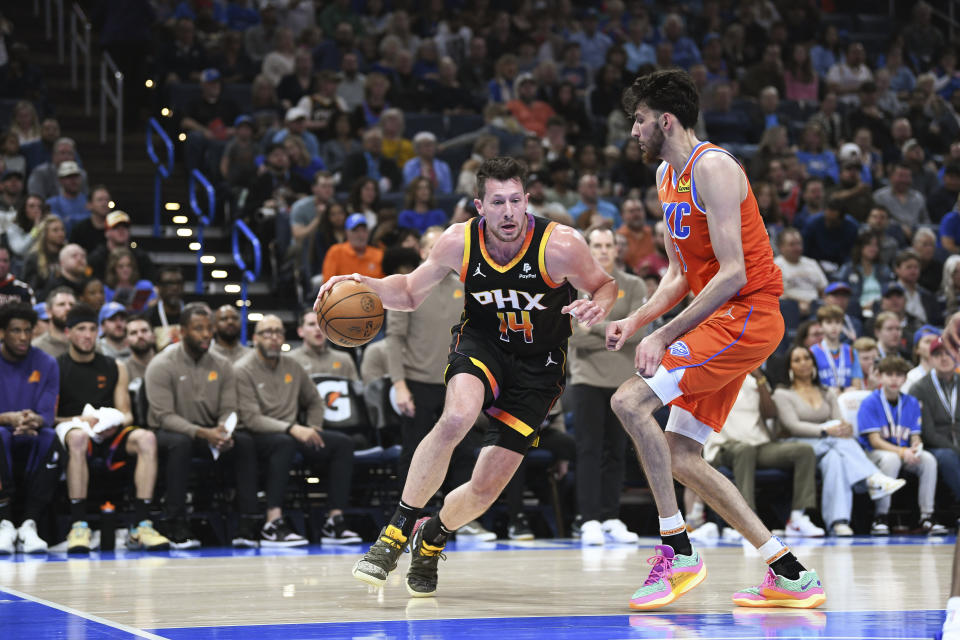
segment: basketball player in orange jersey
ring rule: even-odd
[[[762,364],[778,345],[785,331],[778,303],[783,283],[749,182],[738,160],[722,148],[696,138],[694,131],[700,105],[697,91],[686,71],[662,70],[638,78],[624,93],[623,106],[634,119],[631,135],[639,142],[647,161],[661,160],[656,177],[666,225],[669,266],[653,296],[627,318],[607,324],[607,349],[619,350],[631,334],[671,309],[692,291],[694,299],[677,317],[644,338],[636,347],[636,376],[621,385],[610,402],[634,443],[659,511],[662,544],[656,547],[649,576],[630,601],[631,609],[648,610],[665,606],[700,583],[707,574],[703,559],[691,546],[677,502],[673,478],[694,490],[723,518],[757,548],[770,567],[762,585],[735,593],[732,600],[739,606],[812,608],[825,602],[825,594],[816,572],[805,568],[779,539],[771,535],[731,482],[702,459],[702,446],[712,431],[720,431],[747,374]],[[665,434],[651,414],[665,404],[672,405]]]
[[[374,279],[358,275],[332,277],[320,290],[314,310],[333,285],[348,277],[370,286],[381,298],[385,308],[411,312],[425,299],[431,289],[454,271],[464,284],[464,313],[455,327],[444,378],[447,388],[442,416],[415,450],[399,507],[370,550],[354,565],[353,576],[369,585],[382,586],[410,540],[411,564],[406,577],[407,591],[416,598],[434,595],[437,585],[437,564],[449,534],[482,514],[492,505],[516,471],[529,447],[535,445],[539,429],[565,384],[566,343],[572,329],[569,314],[589,328],[603,319],[616,301],[617,285],[592,256],[583,237],[574,229],[528,214],[524,166],[511,158],[500,157],[485,161],[477,172],[478,196],[474,202],[481,217],[450,226],[437,241],[427,259],[411,274]],[[443,483],[453,450],[474,424],[482,409],[492,423],[470,480],[448,494],[438,515],[417,520],[421,510]],[[591,299],[577,299],[577,290],[589,291]]]

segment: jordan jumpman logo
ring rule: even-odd
[[[485,274],[481,271],[480,266],[478,262],[475,272],[471,275],[476,276],[486,277],[485,276]]]
[[[557,362],[552,360],[552,354],[548,352],[548,356],[544,366],[548,366],[552,364],[560,364]]]

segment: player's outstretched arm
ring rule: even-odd
[[[381,299],[384,308],[401,311],[413,311],[420,305],[430,292],[451,270],[460,271],[464,246],[464,223],[450,226],[437,241],[428,258],[409,274],[396,274],[383,278],[373,278],[359,274],[341,275],[335,276],[324,282],[319,291],[314,306],[314,311],[319,311],[322,299],[337,282],[351,279],[364,284],[374,291]]]
[[[550,236],[545,253],[545,261],[548,275],[555,282],[560,282],[565,279],[578,290],[587,292],[590,299],[578,299],[562,308],[560,312],[572,314],[584,327],[590,327],[603,320],[615,303],[618,289],[615,281],[600,265],[592,255],[586,242],[580,233],[566,225],[558,225]]]

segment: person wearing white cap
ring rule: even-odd
[[[77,162],[76,144],[73,139],[63,137],[58,139],[53,143],[50,161],[36,166],[30,173],[27,183],[27,193],[41,195],[45,200],[60,194],[60,185],[58,171],[61,164],[67,161]],[[80,168],[81,182],[80,191],[87,192],[87,176],[84,170]]]
[[[138,275],[150,281],[154,278],[154,265],[149,255],[142,248],[131,245],[130,217],[125,211],[116,210],[109,213],[106,217],[102,240],[96,248],[88,254],[88,263],[92,270],[92,275],[106,282],[107,275],[106,268],[110,254],[115,250],[121,248],[127,249],[133,254],[136,264]]]
[[[941,183],[936,173],[927,167],[924,149],[916,138],[911,138],[904,143],[901,149],[902,162],[911,168],[912,180],[913,187],[927,198]],[[937,223],[940,219],[932,220]],[[937,212],[938,216],[943,212]]]
[[[306,146],[308,152],[312,158],[320,157],[320,147],[319,142],[315,135],[307,130],[309,116],[309,112],[304,108],[300,106],[296,106],[287,110],[285,117],[285,127],[277,132],[272,139],[272,142],[277,143],[283,142],[289,136],[294,136],[300,138]]]
[[[61,217],[68,228],[88,217],[89,213],[87,206],[87,193],[81,190],[83,185],[83,178],[79,167],[75,161],[64,161],[58,168],[57,173],[60,184],[60,193],[50,198],[45,202],[50,206],[51,212]]]
[[[547,119],[555,115],[555,111],[548,103],[537,99],[538,86],[535,77],[530,73],[521,73],[514,82],[514,93],[516,98],[507,102],[507,108],[523,127],[541,137],[545,136]]]
[[[433,183],[436,193],[443,194],[452,194],[453,186],[450,168],[447,163],[435,157],[437,146],[437,137],[429,131],[421,131],[414,136],[413,141],[414,150],[417,156],[406,163],[403,168],[404,186],[409,185],[416,177],[426,177]]]
[[[837,187],[833,195],[841,200],[845,210],[860,223],[865,222],[870,210],[873,206],[873,198],[871,189],[867,180],[872,178],[869,165],[861,163],[859,147],[851,143],[846,143],[844,147],[853,146],[856,151],[845,154],[842,148],[839,155],[840,165],[839,179]]]

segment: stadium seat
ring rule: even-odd
[[[439,142],[447,138],[446,125],[442,115],[433,113],[405,113],[404,116],[406,125],[404,135],[408,138],[412,139],[418,132],[424,131],[428,131],[436,135]]]

